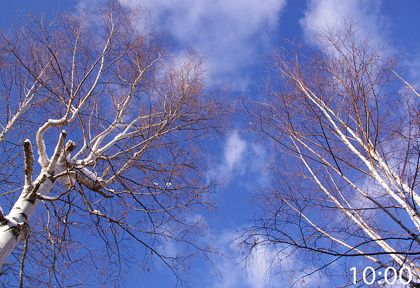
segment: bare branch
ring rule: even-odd
[[[30,141],[29,140],[25,140],[25,142],[23,143],[25,158],[25,167],[24,171],[25,175],[25,186],[31,186],[32,184],[32,180],[33,168],[34,158],[32,149],[32,145]]]

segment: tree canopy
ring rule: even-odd
[[[364,280],[380,269],[387,269],[389,275],[376,276],[376,281],[386,282],[384,277],[394,275],[402,281],[416,287],[420,285],[419,248],[420,215],[419,210],[420,199],[418,193],[419,149],[419,94],[396,73],[397,62],[389,52],[358,28],[356,23],[350,19],[344,21],[343,28],[335,27],[321,31],[309,45],[290,42],[278,47],[269,59],[271,70],[265,86],[260,91],[260,101],[245,101],[244,108],[252,123],[249,127],[269,146],[274,155],[269,167],[272,183],[270,187],[263,189],[255,201],[262,209],[253,226],[244,233],[241,245],[248,251],[264,247],[274,247],[277,256],[272,268],[274,272],[292,272],[293,277],[289,278],[291,286],[305,286],[309,279],[330,279],[331,283],[325,285],[365,284]],[[306,260],[307,266],[291,271],[283,264],[291,254]],[[374,267],[366,272],[362,269],[352,271],[354,266],[363,267]],[[346,277],[339,280],[337,274]]]
[[[185,280],[191,257],[199,254],[208,258],[212,251],[209,241],[199,241],[199,237],[208,236],[205,219],[208,212],[214,209],[212,194],[217,183],[206,179],[205,147],[201,145],[203,137],[215,137],[223,130],[229,110],[225,91],[207,86],[204,59],[192,49],[174,57],[166,34],[159,29],[149,12],[143,7],[124,6],[107,0],[91,10],[61,13],[52,18],[45,15],[28,14],[18,19],[12,29],[0,34],[0,140],[0,189],[1,201],[0,254],[3,286],[20,286],[24,281],[38,287],[85,285],[113,287],[124,284],[126,272],[141,267],[145,272],[153,268],[154,259],[161,261],[181,280]]]

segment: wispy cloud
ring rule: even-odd
[[[207,273],[207,279],[203,279],[201,287],[234,288],[253,288],[290,287],[292,283],[296,287],[307,287],[312,283],[317,283],[317,286],[328,281],[324,279],[321,273],[316,272],[311,275],[307,274],[317,269],[296,258],[291,249],[285,248],[280,251],[272,246],[259,247],[250,254],[246,262],[240,262],[238,247],[238,244],[241,239],[240,231],[232,230],[225,230],[218,236],[215,244],[226,257],[218,257],[213,261],[217,271],[221,272],[221,277],[216,277],[211,273]],[[295,273],[289,272],[294,270],[300,271]],[[270,273],[270,271],[275,272],[281,273]]]
[[[208,285],[205,287],[228,288],[235,288],[239,287],[243,288],[282,287],[287,287],[287,281],[283,281],[279,275],[271,279],[267,273],[271,260],[275,255],[275,251],[271,249],[259,249],[254,252],[245,266],[245,262],[238,263],[239,259],[235,256],[238,254],[237,246],[240,236],[240,232],[233,230],[225,230],[216,238],[218,239],[215,244],[226,257],[218,257],[214,262],[216,269],[221,275],[221,277],[217,277],[208,272],[208,279],[204,279]]]
[[[208,62],[217,81],[238,88],[243,88],[249,84],[252,73],[252,66],[260,60],[260,55],[265,54],[273,38],[272,34],[276,30],[281,12],[287,0],[263,0],[259,1],[237,0],[216,0],[212,1],[202,0],[139,0],[134,2],[140,2],[153,11],[173,36],[177,42],[183,46],[191,45],[201,53],[208,57]],[[127,0],[119,0],[124,3],[130,2]]]
[[[232,175],[233,172],[238,171],[243,171],[244,167],[243,162],[247,146],[245,140],[241,139],[237,132],[235,130],[228,138],[224,148],[223,155],[219,165],[214,166],[209,172],[209,176],[212,178],[228,180]]]
[[[386,22],[380,12],[381,0],[354,0],[350,1],[346,0],[308,0],[307,9],[305,12],[305,17],[300,20],[300,25],[304,32],[305,36],[309,38],[319,31],[320,28],[326,29],[335,27],[340,29],[343,19],[351,17],[358,22],[360,28],[362,28],[365,33],[369,33],[369,36],[382,38],[387,34]]]
[[[259,187],[256,186],[267,186],[270,181],[269,173],[266,173],[267,167],[270,163],[270,158],[266,149],[261,145],[256,143],[248,142],[239,135],[237,131],[234,131],[227,139],[220,157],[219,164],[213,166],[209,172],[209,177],[227,181],[226,185],[236,177],[240,177],[240,181],[236,181],[243,187],[246,187],[245,191],[253,191]]]
[[[228,139],[227,144],[225,148],[224,154],[225,164],[223,170],[226,170],[226,172],[231,172],[236,165],[240,164],[241,161],[245,150],[246,145],[245,141],[240,138],[237,132],[234,132]]]

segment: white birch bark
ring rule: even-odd
[[[27,136],[21,133],[18,141],[35,138],[34,144],[38,153],[37,163],[42,167],[34,172],[32,166],[34,161],[29,141],[25,141],[25,186],[20,190],[16,180],[12,188],[4,194],[15,201],[15,192],[21,195],[0,217],[0,266],[4,267],[9,256],[18,244],[27,236],[38,205],[45,205],[49,217],[40,233],[51,241],[52,248],[43,246],[46,260],[59,254],[61,266],[65,256],[54,250],[56,236],[50,229],[60,229],[64,245],[73,241],[71,231],[78,228],[76,222],[88,222],[91,215],[115,225],[111,230],[126,233],[152,253],[145,258],[158,257],[174,272],[185,265],[183,261],[165,257],[158,252],[153,237],[164,238],[185,244],[185,252],[178,257],[187,260],[194,254],[187,250],[207,254],[208,250],[192,244],[192,240],[205,225],[193,225],[182,220],[191,206],[212,207],[210,199],[202,200],[201,195],[215,187],[216,183],[205,183],[201,177],[204,168],[196,138],[209,132],[222,130],[225,124],[221,121],[229,112],[229,104],[224,102],[226,94],[208,90],[204,81],[206,73],[200,56],[191,50],[177,61],[167,52],[163,33],[156,31],[153,22],[143,8],[128,10],[116,3],[104,1],[97,11],[77,16],[68,15],[46,27],[43,21],[32,23],[27,30],[20,31],[22,38],[1,34],[10,44],[10,63],[20,69],[19,79],[27,78],[23,84],[15,80],[13,89],[23,91],[20,111],[7,114],[10,119],[0,127],[0,142],[7,147],[8,130],[19,133],[38,129],[36,133]],[[69,208],[64,217],[77,217],[74,226],[61,217],[62,210],[58,209],[50,213],[49,207]],[[72,141],[65,141],[64,131],[56,143],[53,135],[62,128],[72,132]],[[39,126],[34,127],[32,122],[19,121],[25,111],[34,115]],[[25,257],[26,249],[21,258],[21,275],[24,273],[23,265],[36,257]],[[25,37],[30,32],[39,33],[40,38]],[[27,57],[32,45],[37,48],[32,57]],[[183,232],[180,237],[170,234],[176,229]],[[28,255],[35,255],[41,251],[28,249]],[[63,271],[42,267],[53,274]],[[74,203],[61,200],[72,195]],[[156,227],[166,226],[165,231],[156,231]],[[77,193],[68,194],[78,186]],[[69,252],[76,248],[68,245]],[[54,215],[54,223],[49,222]]]
[[[379,57],[380,49],[370,46],[369,39],[359,41],[351,21],[345,31],[333,32],[328,30],[316,37],[323,50],[300,54],[302,49],[299,44],[294,46],[295,51],[281,47],[271,58],[276,77],[274,81],[267,80],[267,93],[261,93],[263,100],[257,108],[245,107],[248,113],[256,123],[250,121],[250,127],[269,139],[279,150],[278,159],[269,168],[275,177],[280,176],[261,198],[266,210],[248,235],[243,245],[254,248],[251,237],[262,236],[261,245],[286,246],[339,258],[363,256],[374,262],[375,269],[391,267],[406,267],[411,273],[414,287],[420,287],[420,267],[417,260],[420,226],[420,197],[417,190],[420,158],[418,151],[418,108],[400,106],[405,100],[416,107],[419,93],[393,70],[393,60]],[[393,83],[389,78],[389,72],[393,72],[412,94],[399,94],[389,90]],[[296,228],[299,232],[286,233]],[[293,167],[296,158],[300,164]],[[402,275],[405,280],[409,279],[408,275]],[[295,181],[298,176],[302,183]],[[309,190],[302,192],[297,189]]]
[[[32,186],[26,186],[10,212],[2,221],[2,225],[0,228],[0,267],[2,267],[11,253],[12,253],[18,243],[24,239],[29,231],[29,224],[34,212],[40,201],[40,200],[30,196]],[[54,185],[51,179],[51,175],[49,175],[44,172],[36,180],[34,184],[39,186],[37,193],[40,195],[46,195],[53,189]]]
[[[4,264],[19,242],[25,239],[30,231],[30,221],[41,199],[49,199],[48,195],[54,187],[57,179],[65,188],[70,189],[73,184],[77,182],[94,191],[100,191],[101,187],[101,183],[100,178],[86,168],[82,168],[75,173],[68,173],[68,161],[70,158],[69,152],[75,147],[73,142],[69,141],[65,150],[63,146],[66,135],[66,131],[62,131],[53,156],[49,160],[46,153],[42,155],[43,159],[39,162],[43,164],[43,169],[37,178],[32,183],[33,163],[33,155],[30,141],[26,140],[24,144],[25,158],[25,185],[18,199],[15,203],[9,214],[0,219],[0,265],[1,271]],[[41,134],[38,140],[43,142]]]

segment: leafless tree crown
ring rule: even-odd
[[[0,188],[2,212],[0,216],[0,254],[3,285],[9,287],[30,283],[34,287],[81,285],[105,286],[122,285],[126,277],[125,272],[141,267],[146,272],[154,268],[151,259],[160,259],[180,278],[187,272],[190,257],[199,254],[209,257],[212,252],[210,244],[199,245],[196,239],[207,234],[204,218],[214,207],[211,194],[217,184],[205,178],[206,160],[201,142],[203,138],[220,132],[223,128],[228,110],[224,91],[209,88],[206,84],[206,72],[202,57],[190,50],[177,57],[171,56],[166,34],[160,31],[147,9],[132,7],[128,8],[114,2],[104,2],[94,9],[60,14],[55,17],[29,14],[17,20],[14,28],[0,34],[0,159]]]
[[[377,269],[393,267],[398,271],[403,267],[407,267],[413,276],[412,286],[420,286],[419,247],[420,215],[419,211],[418,174],[420,156],[419,143],[419,99],[417,91],[396,73],[397,61],[383,48],[378,48],[377,40],[362,35],[354,22],[346,20],[342,29],[334,28],[322,31],[311,44],[313,48],[292,42],[278,48],[269,59],[272,69],[264,87],[260,91],[261,100],[257,102],[246,101],[244,108],[251,120],[248,126],[269,144],[274,155],[268,169],[272,180],[272,186],[262,190],[256,200],[262,211],[254,226],[244,234],[242,245],[249,252],[261,246],[275,249],[277,255],[272,267],[273,272],[289,272],[290,286],[304,286],[316,279],[340,279],[332,285],[345,285],[353,282],[351,267],[358,266],[357,283],[363,286],[362,273],[364,267],[371,266]],[[305,262],[304,268],[287,264],[291,256]],[[408,279],[407,273],[403,273],[403,278]]]

